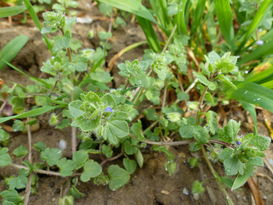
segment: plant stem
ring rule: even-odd
[[[30,174],[28,177],[28,181],[25,192],[24,201],[24,205],[28,205],[31,192],[31,187],[33,174]]]
[[[146,89],[143,87],[138,87],[136,92],[132,99],[131,99],[136,106],[137,104],[137,102],[139,98],[140,98],[143,93],[143,91]],[[152,68],[147,75],[147,76],[151,76],[150,75],[152,72]]]
[[[25,5],[27,9],[28,10],[31,17],[36,26],[39,30],[40,32],[42,28],[42,23],[41,25],[39,18],[34,10],[34,9],[30,1],[31,0],[24,0]],[[42,34],[42,37],[50,52],[52,52],[52,46],[49,40],[46,35]]]
[[[119,158],[124,154],[122,152],[117,155],[111,158],[106,159],[103,161],[102,161],[100,165],[103,166],[104,164],[108,162],[113,161]]]
[[[142,42],[137,42],[126,47],[121,50],[115,55],[110,59],[108,68],[107,69],[108,72],[111,71],[114,66],[115,62],[123,55],[127,52],[128,52],[133,49],[139,47],[139,46],[147,44],[147,41],[140,41]]]
[[[186,49],[188,50],[188,54],[190,58],[191,58],[198,69],[198,72],[200,70],[199,63],[196,58],[193,52],[190,48]]]
[[[72,133],[71,136],[71,140],[72,154],[75,152],[76,152],[77,146],[77,137],[76,139],[77,128],[76,127],[72,127],[71,132]]]
[[[29,152],[28,156],[28,160],[31,164],[32,162],[32,137],[30,125],[28,123],[27,128],[28,142],[28,152]]]
[[[29,163],[32,163],[32,138],[31,129],[29,124],[27,124],[27,128],[28,142],[28,159]],[[33,175],[31,172],[29,176],[28,175],[28,180],[25,192],[24,203],[24,205],[28,205],[29,200],[31,192],[32,177]]]
[[[195,79],[190,86],[186,89],[185,93],[187,93],[188,94],[193,87],[194,89],[194,87],[198,81],[198,79]]]
[[[57,78],[52,88],[48,94],[50,97],[53,93],[53,92],[56,88],[59,82],[61,77],[60,78],[60,73],[58,73],[57,76]]]
[[[144,140],[143,142],[148,144],[157,145],[164,145],[173,146],[186,145],[191,143],[195,141],[193,140],[188,140],[178,141],[170,142],[166,142],[158,141],[160,142],[148,140]],[[231,147],[233,146],[229,144],[218,140],[209,140],[208,144],[209,143],[213,143],[223,145],[227,147],[233,148]]]
[[[205,87],[205,88],[201,96],[200,95],[199,103],[199,107],[200,111],[202,111],[203,103],[205,95],[208,89],[208,87]]]
[[[224,145],[225,147],[229,147],[232,148],[234,147],[230,144],[219,140],[209,140],[209,143],[212,143]]]
[[[205,161],[207,164],[218,185],[222,193],[225,195],[227,202],[228,205],[232,205],[234,204],[232,200],[223,186],[220,181],[220,177],[219,176],[213,167],[207,156],[207,154],[203,146],[201,147],[202,151]]]
[[[200,118],[201,113],[202,115],[203,107],[203,103],[205,95],[208,89],[208,87],[205,87],[204,91],[203,92],[200,97],[199,102],[199,111],[197,111],[196,116],[197,121],[199,124]]]
[[[143,134],[147,134],[145,133],[150,130],[154,127],[155,127],[155,125],[160,121],[158,120],[156,121],[155,121],[147,128],[143,131]]]
[[[144,90],[144,87],[142,87],[138,90],[137,91],[135,95],[135,97],[133,101],[133,104],[137,105],[137,103]]]
[[[32,171],[35,173],[40,174],[53,176],[57,176],[62,177],[62,175],[58,172],[51,171],[47,170],[40,169],[36,169]],[[23,165],[16,164],[12,164],[9,166],[11,166],[18,169],[24,169],[29,170],[29,168]],[[81,173],[76,173],[71,176],[79,176],[80,174]]]
[[[175,32],[177,28],[177,25],[175,25],[174,28],[173,28],[171,33],[162,51],[163,54],[164,50],[165,52],[168,47],[171,41],[174,36]]]
[[[7,103],[7,100],[4,100],[0,108],[0,116],[5,107]]]
[[[165,45],[161,53],[163,53],[168,47],[171,41],[174,36],[177,26],[178,25],[175,25]],[[142,86],[137,92],[135,96],[135,98],[133,102],[135,104],[137,104],[138,99],[140,98],[144,90],[144,89]],[[149,77],[152,72],[152,68],[148,74]]]
[[[165,107],[167,95],[167,85],[165,85],[164,90],[162,104],[161,109],[163,109]]]
[[[159,142],[148,140],[144,140],[143,142],[148,144],[157,145],[164,145],[173,146],[186,145],[191,143],[192,142],[194,141],[190,140],[179,141],[169,142]]]

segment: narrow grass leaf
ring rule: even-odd
[[[167,13],[167,5],[166,0],[151,0],[149,1],[152,7],[152,9],[155,14],[155,15],[158,19],[163,30],[168,30],[169,19]]]
[[[182,1],[179,6],[179,9],[177,15],[175,17],[175,21],[178,29],[177,29],[179,34],[185,34],[186,36],[187,32],[186,15],[185,16],[186,12],[186,2],[184,1]]]
[[[268,88],[269,88],[273,89],[273,80],[266,82],[261,84],[261,86]]]
[[[261,72],[255,73],[251,73],[245,80],[245,82],[252,82],[260,85],[264,87],[273,89],[273,66],[272,66]]]
[[[34,23],[39,30],[43,29],[42,28],[42,25],[30,1],[31,0],[24,0],[25,5]],[[52,46],[48,38],[44,35],[42,35],[43,39],[47,46],[50,51],[52,48]]]
[[[260,6],[257,12],[248,28],[248,29],[243,38],[243,40],[240,45],[238,49],[240,50],[245,44],[249,38],[250,38],[253,33],[258,27],[266,14],[267,10],[269,9],[271,5],[273,0],[264,0]]]
[[[249,82],[261,83],[265,82],[269,80],[273,80],[273,66],[271,66],[271,67],[261,72],[256,73],[251,72],[245,80]]]
[[[45,87],[49,88],[53,87],[45,81],[39,78],[33,76],[25,72],[11,64],[5,61],[4,61],[7,65],[23,75],[27,77],[34,82],[43,84]]]
[[[14,119],[19,119],[31,117],[35,117],[51,111],[60,107],[61,106],[46,106],[42,107],[36,108],[26,112],[20,114],[7,117],[4,117],[0,118],[0,123],[1,123]]]
[[[262,36],[261,36],[260,40],[264,41],[268,41],[273,40],[273,29],[271,29],[271,30],[267,32],[267,33]]]
[[[10,41],[9,42],[5,47],[0,50],[0,70],[4,68],[5,66],[5,62],[10,62],[18,53],[24,46],[27,42],[29,38],[28,37],[24,35],[21,35],[16,37]]]
[[[28,0],[24,0],[25,5],[27,9],[29,12],[29,14],[34,22],[37,28],[40,30],[42,29],[42,26],[38,17],[30,1]]]
[[[148,43],[151,48],[156,52],[160,52],[161,50],[160,42],[156,33],[154,30],[150,21],[146,19],[139,17],[137,17],[138,22],[142,28],[146,37]]]
[[[196,32],[197,28],[201,26],[201,22],[202,16],[204,13],[206,0],[199,0],[197,3],[196,10],[195,8],[194,14],[192,18],[192,22],[191,33],[194,34]]]
[[[13,6],[9,7],[4,7],[0,8],[0,18],[2,18],[16,15],[21,13],[26,10],[26,7],[24,6]]]
[[[273,41],[271,41],[263,45],[258,47],[249,54],[246,54],[248,55],[242,57],[238,62],[238,64],[243,64],[248,62],[254,60],[264,57],[273,53]]]
[[[256,83],[246,82],[247,83],[242,83],[236,86],[239,88],[237,90],[233,90],[230,95],[230,98],[240,101],[243,101],[252,104],[260,106],[272,112],[273,112],[273,90],[270,89],[257,84]]]
[[[215,11],[218,19],[221,32],[224,38],[229,45],[233,48],[234,48],[234,44],[233,42],[234,36],[233,21],[232,23],[233,17],[232,11],[231,9],[229,0],[215,0]]]
[[[156,23],[155,19],[154,18],[147,8],[142,5],[140,1],[136,0],[100,0],[98,1],[109,5],[115,8],[117,8],[121,10],[123,10],[141,17],[153,22]]]
[[[272,66],[267,69],[261,72],[257,73],[250,74],[248,78],[245,79],[245,81],[252,82],[254,82],[262,86],[273,89],[273,66]]]

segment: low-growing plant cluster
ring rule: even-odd
[[[105,69],[107,53],[111,46],[109,40],[112,36],[111,32],[99,32],[100,46],[94,49],[82,47],[81,42],[73,37],[72,32],[76,17],[72,9],[77,7],[77,2],[71,0],[43,1],[39,0],[35,3],[52,4],[52,9],[42,13],[43,23],[41,24],[29,0],[23,0],[24,4],[6,8],[7,13],[0,16],[4,17],[14,15],[26,9],[40,31],[51,55],[41,68],[45,78],[37,78],[9,63],[19,50],[23,47],[27,40],[24,36],[18,37],[8,44],[0,53],[0,69],[7,65],[33,81],[30,85],[24,86],[17,83],[10,85],[0,80],[1,119],[0,138],[0,167],[10,166],[19,169],[18,174],[4,179],[8,189],[0,193],[4,204],[24,204],[29,196],[22,197],[19,191],[23,189],[34,191],[38,173],[71,178],[72,184],[68,195],[59,200],[59,204],[73,204],[74,199],[83,196],[76,187],[78,180],[85,182],[91,181],[98,185],[108,185],[111,190],[116,190],[127,184],[136,170],[144,165],[145,161],[142,150],[149,148],[154,151],[164,153],[166,157],[165,169],[171,175],[177,171],[176,156],[169,150],[169,146],[189,145],[190,152],[202,152],[204,159],[226,196],[228,203],[232,202],[226,191],[224,184],[234,190],[244,185],[257,166],[263,166],[264,151],[269,147],[270,138],[258,134],[255,104],[272,111],[272,67],[258,73],[254,68],[262,62],[270,62],[272,25],[267,19],[272,13],[272,1],[264,0],[256,13],[258,2],[248,1],[232,1],[233,9],[229,0],[219,0],[211,1],[149,0],[146,7],[136,0],[98,0],[100,9],[112,18],[117,17],[122,26],[125,22],[114,7],[135,15],[146,36],[149,47],[141,58],[123,62],[118,65],[118,73],[123,79],[118,88],[111,85],[114,80],[112,71]],[[48,125],[55,129],[71,128],[71,157],[63,157],[63,151],[66,147],[66,142],[61,141],[58,148],[47,147],[42,141],[31,145],[31,128],[39,123],[39,116],[49,112]],[[237,100],[253,119],[253,133],[244,134],[240,131],[241,123],[231,119],[224,124],[216,110],[219,105],[228,105],[233,100]],[[12,137],[4,128],[5,123],[11,124],[13,132],[24,132],[28,133],[29,147],[19,146],[11,154],[8,146]],[[205,191],[200,181],[194,181],[192,193],[197,195]],[[212,166],[217,163],[223,164],[225,176],[220,176]],[[31,155],[33,149],[40,153],[40,162],[34,162]],[[22,165],[13,163],[12,157],[22,158],[29,155]],[[198,166],[198,159],[190,158],[188,164],[192,167]],[[129,46],[124,52],[143,44],[142,42]],[[14,48],[14,54],[6,56],[6,53]]]

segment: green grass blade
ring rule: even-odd
[[[234,33],[233,24],[232,19],[233,21],[233,16],[229,1],[230,0],[215,0],[215,11],[218,19],[221,32],[225,40],[231,47],[232,48],[234,48]]]
[[[250,82],[254,82],[259,84],[267,82],[273,80],[273,66],[261,72],[257,73],[253,73],[253,72],[249,74],[247,78],[246,77],[245,81]]]
[[[261,72],[257,73],[252,73],[244,80],[248,82],[253,82],[262,86],[268,88],[272,89],[273,87],[273,66],[271,66],[271,67]]]
[[[15,38],[8,42],[8,44],[4,46],[5,47],[0,50],[0,70],[4,68],[5,66],[5,62],[10,62],[19,52],[24,46],[27,42],[29,38],[28,37],[24,35],[22,35],[15,37]]]
[[[264,0],[259,8],[250,25],[249,25],[248,29],[243,38],[242,42],[241,42],[239,47],[238,48],[239,51],[245,44],[251,36],[255,30],[256,30],[266,14],[267,11],[270,7],[273,0]]]
[[[273,80],[269,81],[266,82],[261,84],[261,86],[268,88],[273,89]]]
[[[45,81],[39,78],[34,77],[18,68],[11,64],[5,61],[5,62],[8,66],[12,68],[23,75],[27,77],[34,82],[42,84],[47,88],[49,88],[49,89],[53,87]]]
[[[151,0],[149,1],[152,7],[152,9],[155,15],[158,19],[160,23],[161,28],[166,31],[168,31],[169,22],[169,18],[167,12],[167,5],[166,0]]]
[[[197,3],[196,9],[194,11],[194,15],[192,17],[192,22],[191,33],[194,34],[195,34],[195,33],[197,29],[197,28],[201,26],[201,22],[202,16],[204,13],[205,8],[206,0],[199,0]]]
[[[42,29],[42,24],[41,24],[39,19],[36,13],[35,12],[35,11],[30,1],[28,0],[24,0],[25,5],[28,11],[29,11],[29,15],[30,15],[37,28],[40,30]]]
[[[151,48],[156,52],[160,52],[161,50],[160,42],[157,35],[154,30],[150,21],[146,19],[139,17],[137,17],[138,22],[142,28],[143,31],[146,37],[148,43]]]
[[[239,88],[231,92],[230,97],[231,98],[239,101],[243,101],[248,103],[260,106],[272,112],[273,112],[273,90],[254,83],[246,82],[248,83],[242,83],[236,86]]]
[[[26,7],[24,6],[14,6],[10,7],[4,7],[0,8],[0,18],[2,18],[16,15],[21,13],[26,10]]]
[[[186,36],[187,32],[187,28],[185,12],[186,10],[186,1],[181,1],[179,6],[179,10],[176,16],[175,17],[175,21],[177,26],[177,30],[179,34],[185,34]]]
[[[117,8],[121,10],[123,10],[136,15],[153,22],[156,23],[156,22],[154,18],[147,8],[142,5],[140,1],[136,0],[100,0],[98,1],[109,5],[115,8]]]
[[[269,42],[264,44],[265,45],[260,46],[255,49],[249,54],[246,54],[248,55],[242,57],[238,62],[238,64],[243,64],[253,60],[255,60],[265,56],[269,55],[273,53],[273,41]]]
[[[39,19],[30,1],[31,0],[24,0],[25,5],[33,21],[37,28],[41,31],[42,27],[42,24],[41,24]],[[42,35],[43,39],[47,46],[50,51],[51,51],[52,47],[51,43],[50,42],[46,36],[44,35]]]
[[[0,123],[1,123],[14,119],[21,119],[31,117],[35,117],[51,111],[60,107],[61,106],[46,106],[42,107],[36,108],[26,112],[20,114],[7,117],[4,117],[0,118]]]
[[[265,41],[269,41],[273,40],[273,29],[272,29],[269,31],[261,37],[261,40]]]

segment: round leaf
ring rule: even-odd
[[[126,184],[127,184],[130,178],[130,177],[129,173],[125,170],[121,168],[117,165],[112,165],[108,168],[108,172],[110,179],[109,186],[112,191],[114,191],[120,188]]]
[[[94,178],[100,175],[102,171],[102,169],[101,165],[96,162],[92,160],[90,160],[86,162],[84,166],[84,171],[81,175],[80,177],[81,181],[86,182],[90,180],[92,178]]]

